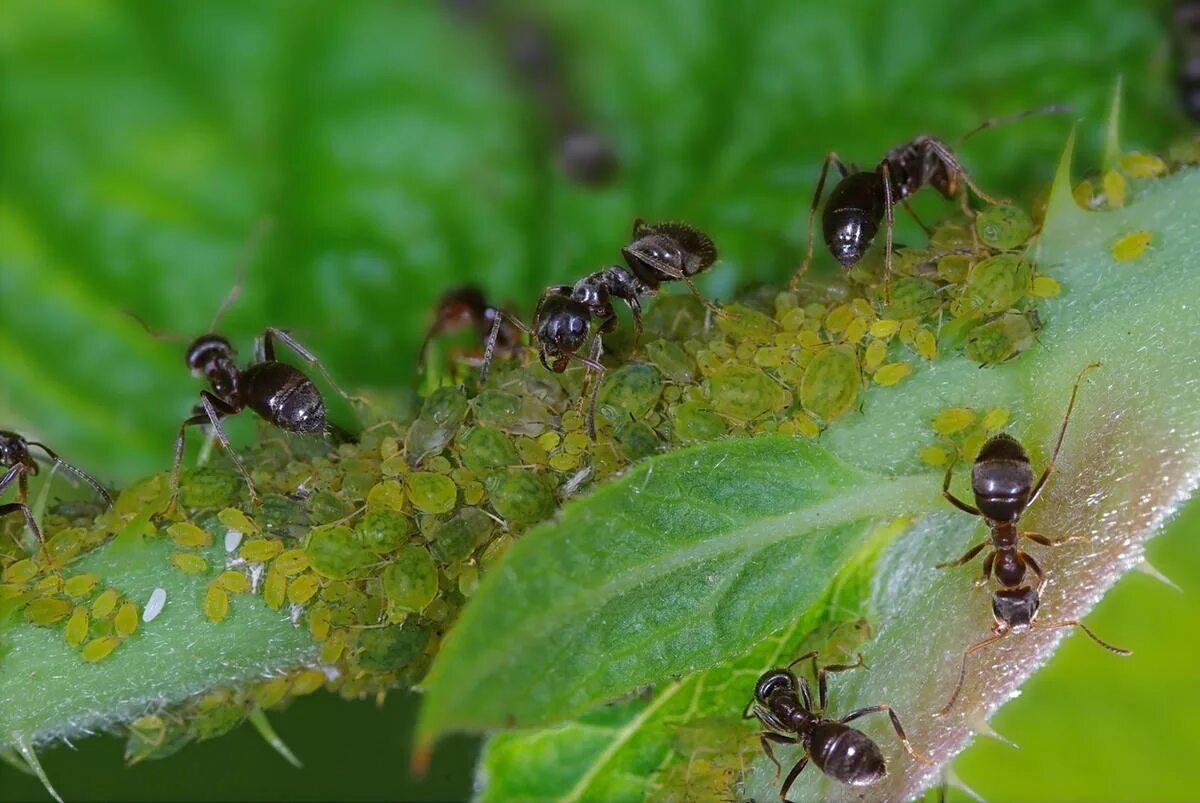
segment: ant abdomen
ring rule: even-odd
[[[247,404],[256,413],[270,423],[286,431],[302,434],[321,433],[325,427],[325,407],[321,396],[315,384],[299,370],[286,363],[272,361],[252,365],[241,373],[241,389]]]
[[[977,457],[972,472],[972,488],[977,506],[984,516],[994,521],[1015,521],[1028,505],[1035,478],[1027,453],[1017,440],[1003,433],[993,437],[986,442]]]
[[[837,780],[850,785],[864,786],[879,782],[886,774],[886,764],[880,749],[868,736],[846,725],[830,720],[822,723],[815,727],[810,737],[809,750],[813,761],[824,773]]]
[[[884,214],[882,203],[876,188],[879,178],[878,173],[864,172],[850,175],[837,185],[827,200],[826,211],[822,221],[822,229],[825,242],[831,253],[843,268],[850,268],[862,258],[877,233]]]

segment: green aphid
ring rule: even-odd
[[[994,256],[975,264],[969,271],[965,285],[951,310],[957,317],[978,317],[1006,311],[1010,308],[1028,292],[1032,276],[1032,264],[1018,254],[1007,253]]]
[[[657,433],[646,423],[642,421],[631,421],[618,426],[613,434],[620,452],[630,462],[636,461],[649,456],[658,451],[660,443]]]
[[[1033,233],[1033,222],[1022,207],[1010,204],[989,206],[975,217],[975,230],[981,241],[991,249],[1003,251],[1014,249],[1026,242]]]
[[[153,760],[165,758],[172,755],[191,742],[193,738],[182,722],[170,720],[152,715],[140,718],[130,725],[130,734],[126,742],[125,757],[127,764],[133,765],[145,760]]]
[[[73,576],[67,579],[64,584],[64,593],[68,596],[74,598],[81,598],[89,594],[95,588],[99,581],[99,577],[94,573],[86,573]]]
[[[120,643],[120,638],[110,635],[106,635],[93,639],[85,644],[81,650],[81,654],[84,660],[90,663],[101,661],[113,652]]]
[[[681,383],[689,383],[695,380],[698,374],[698,369],[695,359],[675,342],[663,339],[659,339],[645,344],[643,350],[647,360],[653,365],[667,378],[674,382]]]
[[[967,358],[982,365],[988,365],[1003,362],[1016,356],[1031,345],[1041,327],[1041,323],[1035,311],[1029,310],[1025,312],[1010,312],[1002,314],[996,318],[973,328],[968,334],[964,343],[963,352]]]
[[[212,535],[207,531],[193,524],[186,522],[177,522],[170,525],[167,529],[167,533],[178,546],[189,548],[200,548],[210,546],[213,542]]]
[[[354,506],[337,494],[327,490],[319,490],[309,499],[308,510],[310,521],[315,524],[325,524],[341,520],[352,513]]]
[[[490,477],[486,484],[492,506],[510,525],[519,527],[535,523],[549,517],[556,508],[555,496],[536,474],[525,470],[509,469]]]
[[[417,545],[409,545],[400,550],[386,569],[383,576],[383,588],[389,604],[393,610],[400,612],[420,612],[435,598],[438,588],[438,578],[437,567],[429,551],[425,547]]]
[[[265,604],[273,610],[281,610],[285,601],[288,589],[287,577],[280,572],[272,568],[266,572],[264,579],[263,596]]]
[[[79,605],[73,611],[65,629],[65,639],[70,646],[77,647],[81,645],[88,636],[90,621],[87,608]]]
[[[700,337],[704,334],[707,311],[702,303],[692,295],[680,293],[659,296],[644,314],[643,321],[646,331],[655,333],[661,337],[678,342]]]
[[[724,307],[725,315],[717,316],[715,320],[718,329],[736,341],[748,339],[762,342],[770,339],[780,328],[779,324],[766,314],[738,303],[732,303]]]
[[[58,532],[46,541],[46,551],[53,562],[58,565],[68,563],[81,553],[86,545],[87,533],[83,528],[69,528]],[[147,521],[145,526],[149,532],[153,532],[154,526]]]
[[[26,620],[37,626],[46,626],[54,624],[69,616],[73,608],[72,604],[66,600],[54,597],[41,597],[28,602],[24,612]]]
[[[695,401],[688,401],[680,404],[673,409],[674,419],[673,434],[681,443],[696,443],[711,440],[724,435],[727,430],[726,420],[713,411],[707,403]]]
[[[361,669],[380,672],[403,668],[422,653],[429,641],[430,633],[414,623],[406,621],[405,623],[384,628],[363,631],[358,638],[357,653],[354,657],[354,661]]]
[[[433,529],[429,535],[430,549],[435,559],[442,564],[457,562],[465,559],[478,547],[488,542],[494,533],[496,524],[492,518],[478,508],[468,507],[462,509],[449,519]]]
[[[225,508],[217,513],[217,519],[225,528],[237,531],[247,535],[260,533],[260,527],[240,509],[234,508]]]
[[[242,559],[252,563],[261,563],[273,559],[283,551],[283,545],[280,540],[269,538],[257,538],[245,541],[241,544],[238,554]]]
[[[514,394],[502,391],[489,389],[483,391],[471,402],[475,412],[476,419],[482,426],[503,430],[517,422],[521,408],[521,397]]]
[[[293,548],[282,552],[271,562],[271,569],[285,576],[293,576],[310,567],[304,549]]]
[[[291,677],[291,693],[296,696],[304,696],[315,692],[324,686],[326,679],[325,673],[318,669],[305,669]],[[367,631],[371,633],[380,631]]]
[[[232,471],[209,467],[202,467],[184,473],[180,486],[180,502],[187,508],[202,508],[225,507],[236,499],[244,484],[240,476]]]
[[[861,382],[860,367],[855,349],[847,345],[829,346],[815,355],[806,369],[800,391],[800,400],[803,407],[820,418],[827,424],[852,410],[857,399]]]
[[[123,637],[128,637],[133,635],[137,630],[139,619],[139,613],[138,606],[129,600],[120,605],[114,619],[114,629],[117,635]]]
[[[709,378],[708,387],[712,410],[736,421],[747,422],[783,408],[788,402],[788,392],[760,369],[754,366],[733,364],[721,368]]]
[[[457,498],[458,488],[449,477],[432,472],[413,472],[405,477],[407,493],[415,508],[426,513],[445,513],[454,509]]]
[[[240,724],[247,714],[246,703],[230,698],[226,693],[216,693],[199,700],[196,711],[189,720],[188,727],[199,741],[209,740],[224,735]]]
[[[6,567],[0,577],[5,583],[20,584],[26,583],[38,574],[39,570],[37,564],[32,560],[27,558],[18,561]]]
[[[215,581],[208,586],[204,601],[203,608],[206,618],[215,623],[220,623],[228,616],[230,609],[230,602],[228,593]]]
[[[414,529],[413,520],[399,512],[389,509],[373,510],[366,514],[355,527],[355,535],[358,541],[375,553],[387,553],[404,544]]]
[[[375,484],[369,491],[366,497],[367,509],[371,511],[380,510],[386,510],[401,511],[404,506],[405,494],[403,486],[397,480],[384,480]]]
[[[899,319],[923,318],[935,312],[942,303],[938,284],[930,279],[918,277],[905,277],[892,282],[891,291],[891,302],[887,309],[887,319]]]
[[[252,587],[250,579],[245,573],[235,570],[227,570],[219,575],[215,581],[221,588],[230,593],[250,593]]]
[[[663,387],[662,375],[653,365],[642,363],[629,363],[606,375],[598,395],[598,405],[602,408],[616,408],[635,420],[642,418],[656,405],[662,393]]]
[[[302,504],[286,496],[279,494],[266,494],[262,497],[256,520],[268,531],[276,531],[283,530],[294,524],[300,523],[306,514]]]
[[[511,440],[501,431],[485,427],[476,427],[467,431],[459,440],[460,458],[465,466],[478,477],[485,478],[500,469],[519,464],[521,458]]]
[[[91,614],[94,619],[105,619],[114,611],[122,593],[117,588],[108,588],[103,592],[94,600],[92,605]]]
[[[308,537],[305,547],[305,554],[312,569],[324,577],[335,579],[344,579],[358,572],[375,559],[373,552],[358,540],[351,529],[344,525],[327,525],[313,528]]]
[[[287,694],[289,686],[288,679],[284,677],[276,677],[261,683],[251,690],[249,696],[260,708],[269,709],[283,700]]]
[[[409,464],[415,466],[428,456],[441,451],[452,439],[465,418],[468,408],[467,399],[459,387],[445,386],[436,390],[426,398],[420,414],[410,427],[405,438],[405,448]]]

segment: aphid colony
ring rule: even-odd
[[[882,283],[867,281],[866,296],[802,303],[796,290],[717,308],[702,299],[692,279],[717,261],[717,248],[707,234],[684,223],[635,224],[623,261],[542,291],[528,324],[468,286],[444,295],[420,352],[441,333],[472,327],[483,345],[474,397],[463,387],[442,386],[429,395],[414,419],[389,431],[369,426],[357,439],[330,422],[319,388],[298,368],[276,360],[275,342],[285,344],[345,397],[314,355],[283,330],[266,328],[249,365],[239,368],[231,341],[213,331],[190,342],[187,366],[210,385],[177,433],[172,472],[127,491],[135,502],[159,504],[175,570],[208,578],[201,609],[212,623],[229,617],[238,594],[261,594],[269,607],[306,619],[329,673],[305,668],[220,699],[189,703],[190,719],[147,715],[131,725],[130,759],[142,760],[214,731],[204,713],[219,708],[229,728],[253,711],[330,684],[349,697],[382,692],[401,677],[418,680],[446,623],[518,531],[551,515],[563,498],[670,443],[693,443],[737,432],[773,432],[811,437],[856,408],[862,384],[895,385],[944,348],[957,348],[981,365],[1009,360],[1029,345],[1041,324],[1031,301],[1059,292],[1020,252],[1035,230],[1032,221],[1017,207],[996,205],[974,216],[973,230],[950,224],[931,231],[929,248],[892,251],[892,206],[928,183],[950,199],[969,187],[985,200],[946,144],[931,136],[890,151],[874,172],[847,171],[835,154],[826,159],[810,213],[810,230],[830,163],[845,176],[826,204],[823,230],[830,251],[848,269],[861,261],[884,215],[888,230]],[[29,446],[93,487],[108,508],[114,501],[98,482],[39,443],[0,431],[0,493],[16,482],[19,501],[0,506],[0,518],[19,511],[41,547],[36,555],[4,563],[5,599],[20,595],[27,621],[44,627],[65,621],[65,638],[89,661],[101,660],[138,630],[139,605],[91,574],[62,577],[60,565],[116,533],[127,521],[112,509],[69,538],[45,538],[28,503],[27,476],[37,471]],[[1010,633],[1077,626],[1113,652],[1078,621],[1037,622],[1044,570],[1019,544],[1023,538],[1048,547],[1064,541],[1017,529],[1018,518],[1038,497],[1055,464],[1079,386],[1077,380],[1050,462],[1035,483],[1027,454],[1015,439],[999,433],[974,448],[973,506],[950,493],[954,457],[935,446],[921,456],[947,468],[942,492],[959,509],[985,519],[991,537],[950,565],[966,564],[988,546],[982,583],[995,576],[994,633],[965,649],[958,683],[942,713],[950,711],[961,689],[969,656]],[[896,713],[882,704],[827,718],[827,675],[863,665],[819,665],[811,652],[761,676],[743,716],[759,721],[761,747],[778,768],[772,745],[799,745],[804,753],[782,782],[782,799],[809,761],[834,780],[854,785],[874,784],[887,773],[878,745],[847,723],[872,713],[887,713],[898,738],[914,760],[929,761],[912,747]],[[336,451],[268,443],[257,448],[254,477],[229,444],[220,420],[248,408],[285,433],[323,436]],[[206,426],[224,446],[255,513],[238,510],[237,476],[216,467],[182,472],[184,435],[191,426]],[[528,335],[546,375],[490,368],[525,354],[521,333]],[[644,314],[641,301],[676,280],[692,291],[663,298]],[[140,614],[148,624],[170,603],[158,588]],[[619,338],[617,301],[632,315],[633,337]],[[818,694],[791,667],[811,659]],[[954,407],[938,432],[959,432],[963,412]],[[979,431],[998,430],[1008,418],[992,411]],[[584,367],[582,379],[566,371],[573,361]],[[189,522],[177,505],[203,512]],[[796,288],[812,256],[812,234]],[[211,327],[239,291],[240,278]],[[284,539],[307,531],[302,546]],[[598,411],[612,432],[597,428]],[[1026,584],[1026,569],[1042,582]]]

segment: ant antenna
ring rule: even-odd
[[[214,331],[222,316],[240,295],[249,263],[265,237],[274,226],[274,220],[268,217],[259,221],[250,232],[239,256],[237,271],[237,279],[227,295],[218,308],[209,327],[209,331]]]
[[[142,326],[142,327],[148,335],[157,340],[183,343],[191,341],[179,334],[167,332],[162,332],[152,329],[146,321],[139,315],[135,312],[126,308],[123,312]]]
[[[106,503],[110,507],[114,504],[114,500],[109,493],[94,477],[64,460],[56,453],[44,444],[36,441],[27,441],[28,445],[38,447],[52,460],[57,467],[64,469],[93,488],[96,492]]]
[[[1075,111],[1070,104],[1051,104],[1005,116],[989,118],[974,128],[963,134],[954,141],[953,148],[957,149],[964,141],[978,133],[989,128],[1014,122],[1033,116],[1057,113],[1069,113]]]

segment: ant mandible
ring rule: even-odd
[[[848,271],[866,254],[883,221],[886,235],[884,281],[885,302],[891,304],[890,287],[893,251],[894,206],[899,201],[928,234],[929,228],[916,217],[907,199],[925,185],[930,185],[949,201],[958,196],[964,212],[969,216],[967,188],[989,204],[1001,203],[977,186],[953,152],[967,139],[986,129],[1035,115],[1070,110],[1068,105],[1051,105],[1004,117],[991,118],[959,137],[952,147],[937,137],[922,135],[905,144],[889,150],[874,171],[860,171],[854,163],[848,167],[835,152],[830,152],[823,162],[809,211],[807,249],[805,259],[791,281],[791,290],[796,290],[812,260],[814,247],[813,228],[830,165],[836,166],[842,177],[829,194],[822,217],[822,234],[830,253]]]
[[[41,544],[45,546],[45,540],[28,505],[28,477],[38,475],[39,467],[29,447],[37,447],[57,466],[68,471],[91,486],[104,501],[107,508],[112,506],[113,499],[106,489],[91,475],[66,461],[44,444],[26,439],[15,432],[0,430],[0,468],[7,469],[0,478],[0,495],[15,481],[18,486],[18,502],[0,504],[0,517],[19,511],[23,514],[29,528]]]
[[[959,499],[950,491],[953,463],[947,469],[943,485],[943,496],[960,510],[983,519],[989,531],[989,538],[972,547],[959,560],[936,564],[938,569],[964,565],[972,560],[989,544],[992,548],[985,558],[978,585],[984,585],[993,574],[1002,587],[994,592],[992,603],[994,620],[993,634],[964,650],[958,681],[949,701],[937,715],[944,716],[952,708],[963,685],[968,657],[1013,632],[1035,629],[1051,630],[1070,627],[1080,629],[1105,649],[1120,655],[1131,653],[1103,641],[1082,623],[1076,620],[1039,624],[1037,620],[1041,592],[1046,582],[1043,570],[1035,559],[1019,547],[1022,537],[1044,546],[1055,547],[1079,538],[1072,537],[1052,539],[1038,533],[1018,529],[1019,518],[1038,498],[1053,470],[1063,443],[1078,391],[1086,373],[1101,364],[1091,363],[1083,368],[1077,376],[1050,460],[1036,482],[1027,452],[1015,438],[1003,433],[995,435],[984,444],[975,460],[972,471],[973,506]],[[1041,580],[1036,589],[1024,583],[1027,568]]]
[[[423,340],[419,350],[417,362],[418,372],[423,369],[429,343],[438,335],[470,328],[475,329],[481,341],[487,341],[494,323],[503,318],[500,308],[491,306],[487,301],[481,289],[473,285],[467,285],[447,291],[439,300],[434,315],[434,319]],[[521,347],[520,330],[507,319],[500,320],[496,346],[502,353],[513,354]]]
[[[883,704],[860,708],[838,719],[826,719],[827,695],[827,674],[855,669],[864,665],[861,654],[856,663],[818,666],[816,650],[800,656],[784,668],[771,669],[761,676],[756,685],[754,697],[742,712],[743,719],[757,718],[766,729],[758,735],[763,749],[780,773],[783,769],[774,755],[771,744],[800,744],[805,754],[791,769],[780,788],[780,799],[786,802],[788,791],[810,760],[826,775],[840,782],[855,786],[873,785],[886,776],[886,765],[879,747],[865,734],[846,724],[872,713],[887,712],[894,730],[905,749],[914,759],[931,765],[931,760],[913,749],[895,712],[889,705]],[[797,676],[790,668],[810,658],[818,686],[818,704],[814,708],[812,692],[807,678]]]

